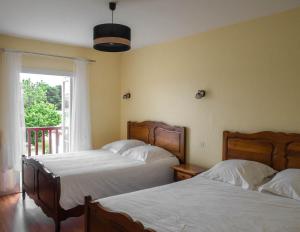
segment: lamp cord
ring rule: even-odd
[[[116,2],[112,1],[110,1],[109,5],[109,9],[110,8],[112,12],[112,17],[111,15],[112,19],[112,25],[114,22],[114,11],[116,8]]]

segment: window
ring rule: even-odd
[[[59,75],[25,72],[20,74],[23,88],[24,109],[24,113],[26,129],[26,143],[28,155],[35,154],[60,153],[69,151],[69,140],[70,122],[71,92],[70,75]]]

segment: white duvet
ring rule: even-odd
[[[98,200],[103,206],[115,211],[127,212],[133,218],[142,222],[146,227],[151,228],[159,232],[300,232],[300,202],[295,200],[290,199],[255,191],[245,190],[239,187],[224,183],[210,180],[198,176],[189,180],[136,192],[121,195]]]
[[[84,204],[84,197],[90,195],[94,199],[111,196],[166,184],[173,182],[173,175],[172,166],[178,164],[177,158],[173,157],[162,159],[149,163],[135,160],[124,157],[106,150],[93,150],[91,151],[42,156],[36,156],[35,159],[44,164],[44,166],[56,175],[60,176],[61,184],[61,189],[60,204],[63,209],[67,210],[77,206]]]

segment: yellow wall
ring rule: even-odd
[[[128,101],[121,100],[121,133],[124,138],[126,134],[126,121],[157,120],[166,122],[170,124],[185,126],[188,128],[188,158],[191,162],[200,164],[208,167],[221,160],[222,130],[230,130],[248,132],[264,130],[300,132],[300,8],[291,11],[223,28],[164,44],[138,49],[122,55],[121,68],[121,92],[131,91],[132,99]],[[198,89],[207,89],[207,97],[202,100],[196,100],[194,96]]]
[[[0,47],[5,48],[16,49],[34,52],[39,52],[58,55],[80,57],[92,59],[96,60],[96,63],[90,64],[90,90],[92,125],[92,130],[93,146],[97,148],[106,143],[118,139],[120,136],[120,74],[120,55],[116,54],[104,53],[98,52],[92,49],[64,45],[38,41],[34,40],[24,39],[0,35]],[[26,55],[23,59],[23,63],[24,67],[29,68],[72,72],[73,67],[72,62],[60,59],[28,56]]]
[[[222,130],[232,130],[249,132],[263,130],[286,131],[300,132],[300,64],[300,8],[291,11],[215,30],[167,43],[134,50],[122,55],[97,52],[91,49],[18,38],[0,35],[0,47],[56,54],[66,56],[84,57],[97,60],[90,66],[91,76],[90,82],[93,143],[95,148],[120,137],[120,120],[122,137],[126,137],[126,121],[131,120],[137,121],[148,120],[157,120],[176,125],[186,126],[188,130],[188,161],[208,167],[221,160]],[[72,62],[57,59],[25,56],[23,61],[25,67],[63,71],[72,71]],[[207,89],[207,97],[202,100],[196,100],[194,96],[198,89]],[[120,100],[121,94],[128,91],[132,92],[132,98],[128,100]]]

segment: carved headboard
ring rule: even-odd
[[[262,132],[250,134],[246,134],[242,133],[225,131],[223,135],[223,160],[232,159],[241,159],[257,161],[268,165],[279,171],[289,168],[300,168],[300,134],[291,134],[272,132]]]
[[[147,121],[143,122],[128,122],[127,127],[127,139],[137,139],[145,142],[145,143],[161,147],[169,151],[175,155],[179,159],[181,163],[185,163],[185,150],[186,142],[185,127],[171,126],[164,123],[151,121]]]

